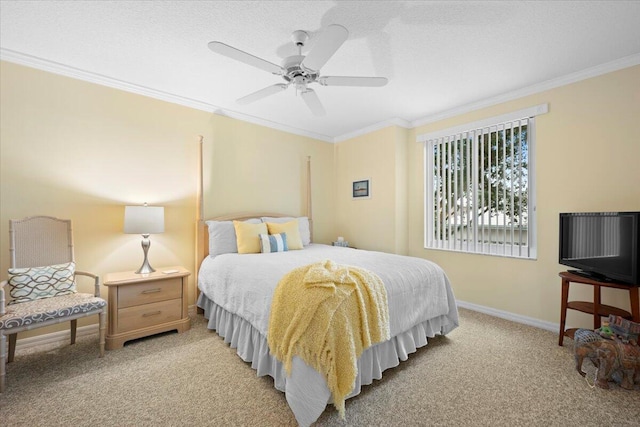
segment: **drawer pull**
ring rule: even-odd
[[[142,317],[148,317],[157,315],[161,314],[161,311],[159,310],[157,311],[146,313],[143,314]]]
[[[141,293],[144,294],[149,294],[154,293],[161,292],[161,288],[154,288],[156,289],[151,289],[142,291]]]

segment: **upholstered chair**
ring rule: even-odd
[[[17,333],[70,320],[70,336],[71,344],[75,344],[77,322],[78,318],[94,315],[99,316],[99,345],[100,357],[104,356],[106,325],[107,302],[100,297],[99,276],[87,272],[75,270],[75,265],[71,221],[44,216],[36,216],[18,220],[10,220],[10,257],[11,267],[8,272],[8,280],[0,282],[0,393],[5,391],[6,364],[14,360]],[[76,280],[77,276],[87,276],[93,283],[93,293],[81,293],[76,290]],[[6,340],[9,336],[8,352]]]

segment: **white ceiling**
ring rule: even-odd
[[[458,2],[376,1],[4,1],[0,3],[0,58],[251,121],[261,123],[333,142],[385,123],[394,123],[409,127],[454,112],[512,97],[572,76],[581,76],[640,63],[640,1]],[[303,29],[313,36],[334,22],[348,28],[351,36],[321,70],[322,75],[387,76],[390,83],[383,88],[313,87],[327,110],[326,117],[313,116],[292,88],[244,107],[234,100],[283,80],[266,72],[211,52],[206,43],[217,40],[279,65],[282,58],[295,53],[290,37],[293,30]]]

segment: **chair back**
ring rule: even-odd
[[[11,268],[22,268],[43,266],[67,263],[74,260],[73,243],[71,221],[47,216],[36,216],[18,220],[9,220]]]

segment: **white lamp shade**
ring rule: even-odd
[[[155,234],[164,232],[164,207],[144,206],[125,206],[124,232],[128,234]]]

